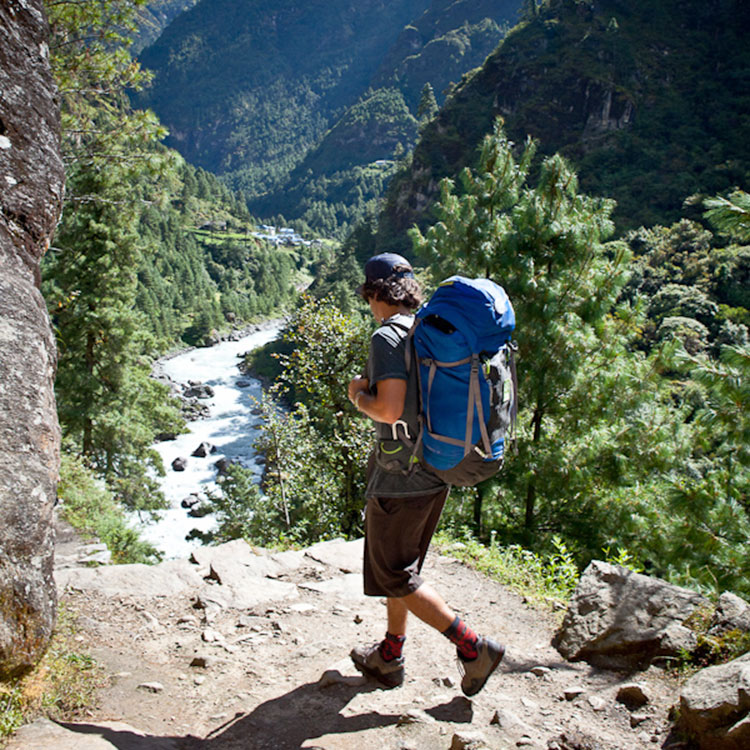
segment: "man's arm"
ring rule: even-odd
[[[365,378],[355,378],[350,382],[348,391],[350,399],[360,411],[374,420],[382,423],[391,424],[397,421],[403,414],[407,389],[407,381],[399,378],[388,378],[377,382],[377,393],[374,395],[369,392],[369,381]]]

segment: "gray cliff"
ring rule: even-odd
[[[48,30],[41,0],[4,0],[0,5],[0,678],[22,673],[39,660],[49,640],[54,623],[56,600],[52,574],[53,552],[52,516],[59,463],[59,433],[53,389],[56,358],[55,342],[39,287],[39,261],[47,248],[60,213],[64,184],[64,172],[59,150],[60,141],[59,104],[49,65]]]

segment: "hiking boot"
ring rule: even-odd
[[[477,642],[477,658],[470,660],[466,660],[459,655],[459,668],[462,673],[461,689],[466,696],[473,696],[481,690],[489,677],[498,666],[504,655],[505,650],[504,646],[489,638],[480,637]]]
[[[390,661],[384,661],[379,649],[380,644],[376,643],[371,646],[359,646],[352,649],[350,656],[356,668],[364,674],[375,679],[387,688],[395,688],[403,683],[405,674],[404,665],[405,661],[403,656],[395,658]]]

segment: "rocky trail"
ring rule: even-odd
[[[678,686],[656,668],[631,675],[566,662],[550,644],[557,623],[552,615],[529,606],[522,598],[445,554],[430,551],[424,574],[478,631],[495,636],[507,645],[507,656],[484,690],[472,699],[462,696],[454,649],[444,637],[412,619],[405,650],[407,677],[402,687],[386,691],[357,673],[347,656],[352,646],[381,639],[385,620],[384,600],[363,597],[361,590],[362,541],[321,543],[303,551],[269,553],[236,541],[217,547],[196,549],[191,560],[175,560],[152,566],[59,567],[56,576],[62,600],[77,616],[80,639],[109,677],[86,721],[61,725],[42,719],[19,730],[8,750],[249,750],[307,748],[334,750],[550,749],[607,750],[681,746],[670,737],[669,708],[676,702]],[[76,558],[69,548],[58,548],[59,565],[71,566]]]

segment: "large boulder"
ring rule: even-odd
[[[48,33],[42,0],[28,0],[24,2],[0,3],[0,353],[0,571],[0,679],[22,673],[34,665],[48,644],[54,622],[56,599],[53,577],[53,532],[52,517],[59,464],[59,433],[53,388],[56,360],[55,344],[45,305],[39,290],[39,262],[48,246],[61,209],[65,174],[59,152],[59,105],[49,66]]]
[[[599,667],[627,670],[645,668],[657,657],[676,656],[684,650],[692,650],[697,644],[697,635],[684,623],[697,608],[709,606],[709,602],[694,591],[672,585],[662,580],[633,572],[627,568],[594,560],[585,570],[574,593],[562,625],[552,643],[567,660],[582,660]]]
[[[700,750],[747,750],[750,746],[750,652],[728,663],[705,668],[689,679],[683,687],[680,696],[679,723]]]

